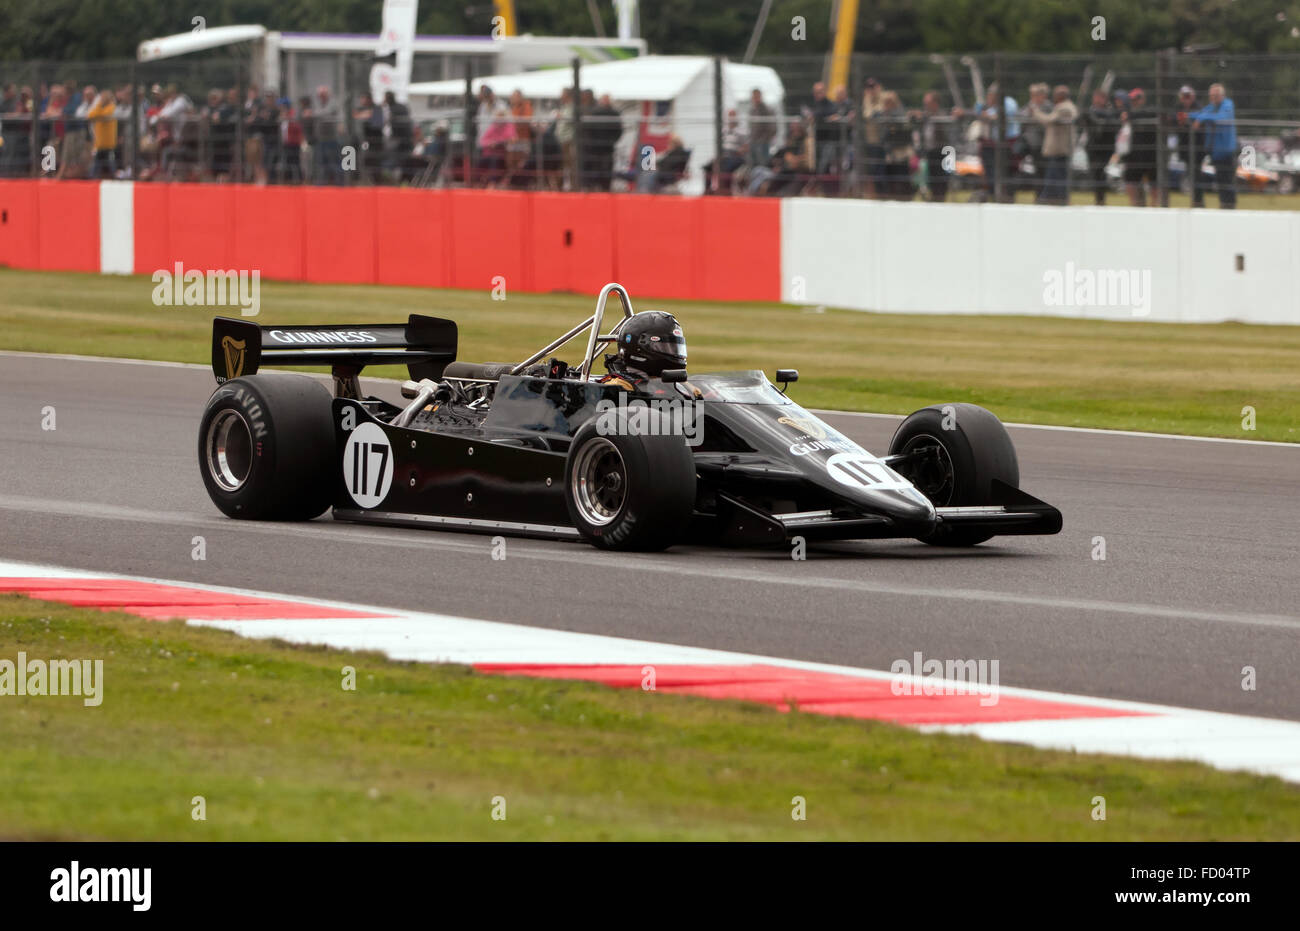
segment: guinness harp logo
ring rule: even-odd
[[[244,366],[245,358],[246,340],[235,340],[232,336],[226,335],[221,340],[225,361],[227,379],[238,378],[242,373]]]
[[[778,419],[778,422],[791,427],[815,439],[825,439],[827,434],[823,426],[813,420],[808,419],[783,416]]]

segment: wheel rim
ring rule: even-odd
[[[617,447],[608,438],[596,437],[584,444],[578,453],[574,469],[573,499],[577,509],[585,521],[593,525],[601,526],[611,523],[622,509],[627,492],[627,480],[625,464]]]
[[[955,485],[955,478],[951,459],[944,444],[933,435],[919,434],[907,440],[901,451],[905,455],[932,448],[934,453],[909,462],[896,469],[936,506],[946,506],[951,500]]]
[[[252,464],[252,438],[248,424],[240,412],[232,409],[219,411],[209,425],[205,443],[207,468],[210,476],[217,485],[227,492],[237,492],[247,480]]]

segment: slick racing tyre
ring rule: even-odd
[[[972,404],[954,403],[928,407],[911,414],[896,430],[889,447],[890,455],[914,452],[921,449],[934,449],[934,453],[919,461],[905,461],[893,466],[937,507],[988,505],[994,503],[992,482],[996,479],[1018,488],[1018,461],[1012,441],[998,418],[986,409]],[[985,530],[940,525],[935,531],[919,539],[930,544],[942,546],[973,546],[993,536]]]
[[[259,374],[226,381],[212,395],[203,414],[198,439],[199,460],[203,481],[212,500],[228,517],[255,520],[309,520],[322,514],[331,504],[336,458],[330,394],[320,383],[306,376],[287,374]]]
[[[584,539],[602,549],[651,551],[664,549],[683,538],[692,515],[696,489],[696,475],[693,455],[682,436],[632,434],[620,429],[600,432],[594,419],[579,430],[571,446],[566,467],[566,502],[571,520]],[[617,424],[626,425],[625,416]]]

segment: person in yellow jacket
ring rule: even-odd
[[[113,92],[109,89],[105,89],[100,92],[93,105],[86,114],[92,129],[94,154],[91,169],[91,178],[105,177],[114,178],[116,169],[115,158],[118,128],[115,114],[116,108]]]

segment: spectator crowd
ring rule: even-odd
[[[97,87],[70,79],[38,88],[0,85],[0,175],[88,178],[237,181],[256,183],[463,185],[560,190],[672,192],[695,166],[681,136],[669,132],[648,143],[639,131],[643,117],[628,121],[609,97],[566,89],[558,101],[531,102],[518,91],[501,97],[485,84],[474,103],[420,125],[390,91],[380,101],[363,92],[346,108],[326,86],[295,101],[260,89],[213,89],[197,102],[175,85]],[[927,91],[911,109],[897,93],[868,78],[860,101],[852,101],[843,86],[812,85],[811,101],[786,118],[754,90],[743,115],[734,108],[725,113],[719,154],[701,167],[708,193],[756,196],[851,196],[896,200],[944,201],[965,187],[974,199],[1010,198],[1028,189],[1040,204],[1067,204],[1074,189],[1103,205],[1112,184],[1122,184],[1130,203],[1141,206],[1159,199],[1160,160],[1182,168],[1166,174],[1169,183],[1190,172],[1195,206],[1213,189],[1223,207],[1235,206],[1239,147],[1234,103],[1220,83],[1208,86],[1204,102],[1193,87],[1184,84],[1171,104],[1157,112],[1142,89],[1094,91],[1086,105],[1062,85],[1031,84],[1023,104],[994,85],[969,109],[947,105],[938,91]]]
[[[772,150],[770,133],[751,118],[752,138],[735,146],[729,178],[733,191],[751,194],[852,196],[896,200],[946,201],[958,185],[970,187],[972,199],[1014,198],[1017,192],[1030,191],[1038,204],[1069,204],[1071,190],[1087,191],[1095,204],[1105,205],[1112,178],[1122,183],[1130,204],[1141,207],[1160,198],[1158,161],[1164,157],[1171,166],[1166,189],[1190,173],[1193,205],[1202,207],[1206,191],[1215,190],[1224,208],[1235,207],[1239,147],[1234,106],[1221,83],[1210,84],[1204,104],[1190,85],[1181,86],[1175,104],[1162,114],[1150,106],[1143,88],[1112,92],[1096,89],[1086,110],[1075,103],[1066,85],[1031,84],[1024,105],[992,84],[974,108],[945,107],[938,91],[923,93],[919,108],[908,109],[897,93],[868,78],[859,106],[850,102],[843,86],[829,93],[822,82],[812,86],[812,100],[788,128],[785,146]],[[1197,170],[1208,159],[1208,171]]]

